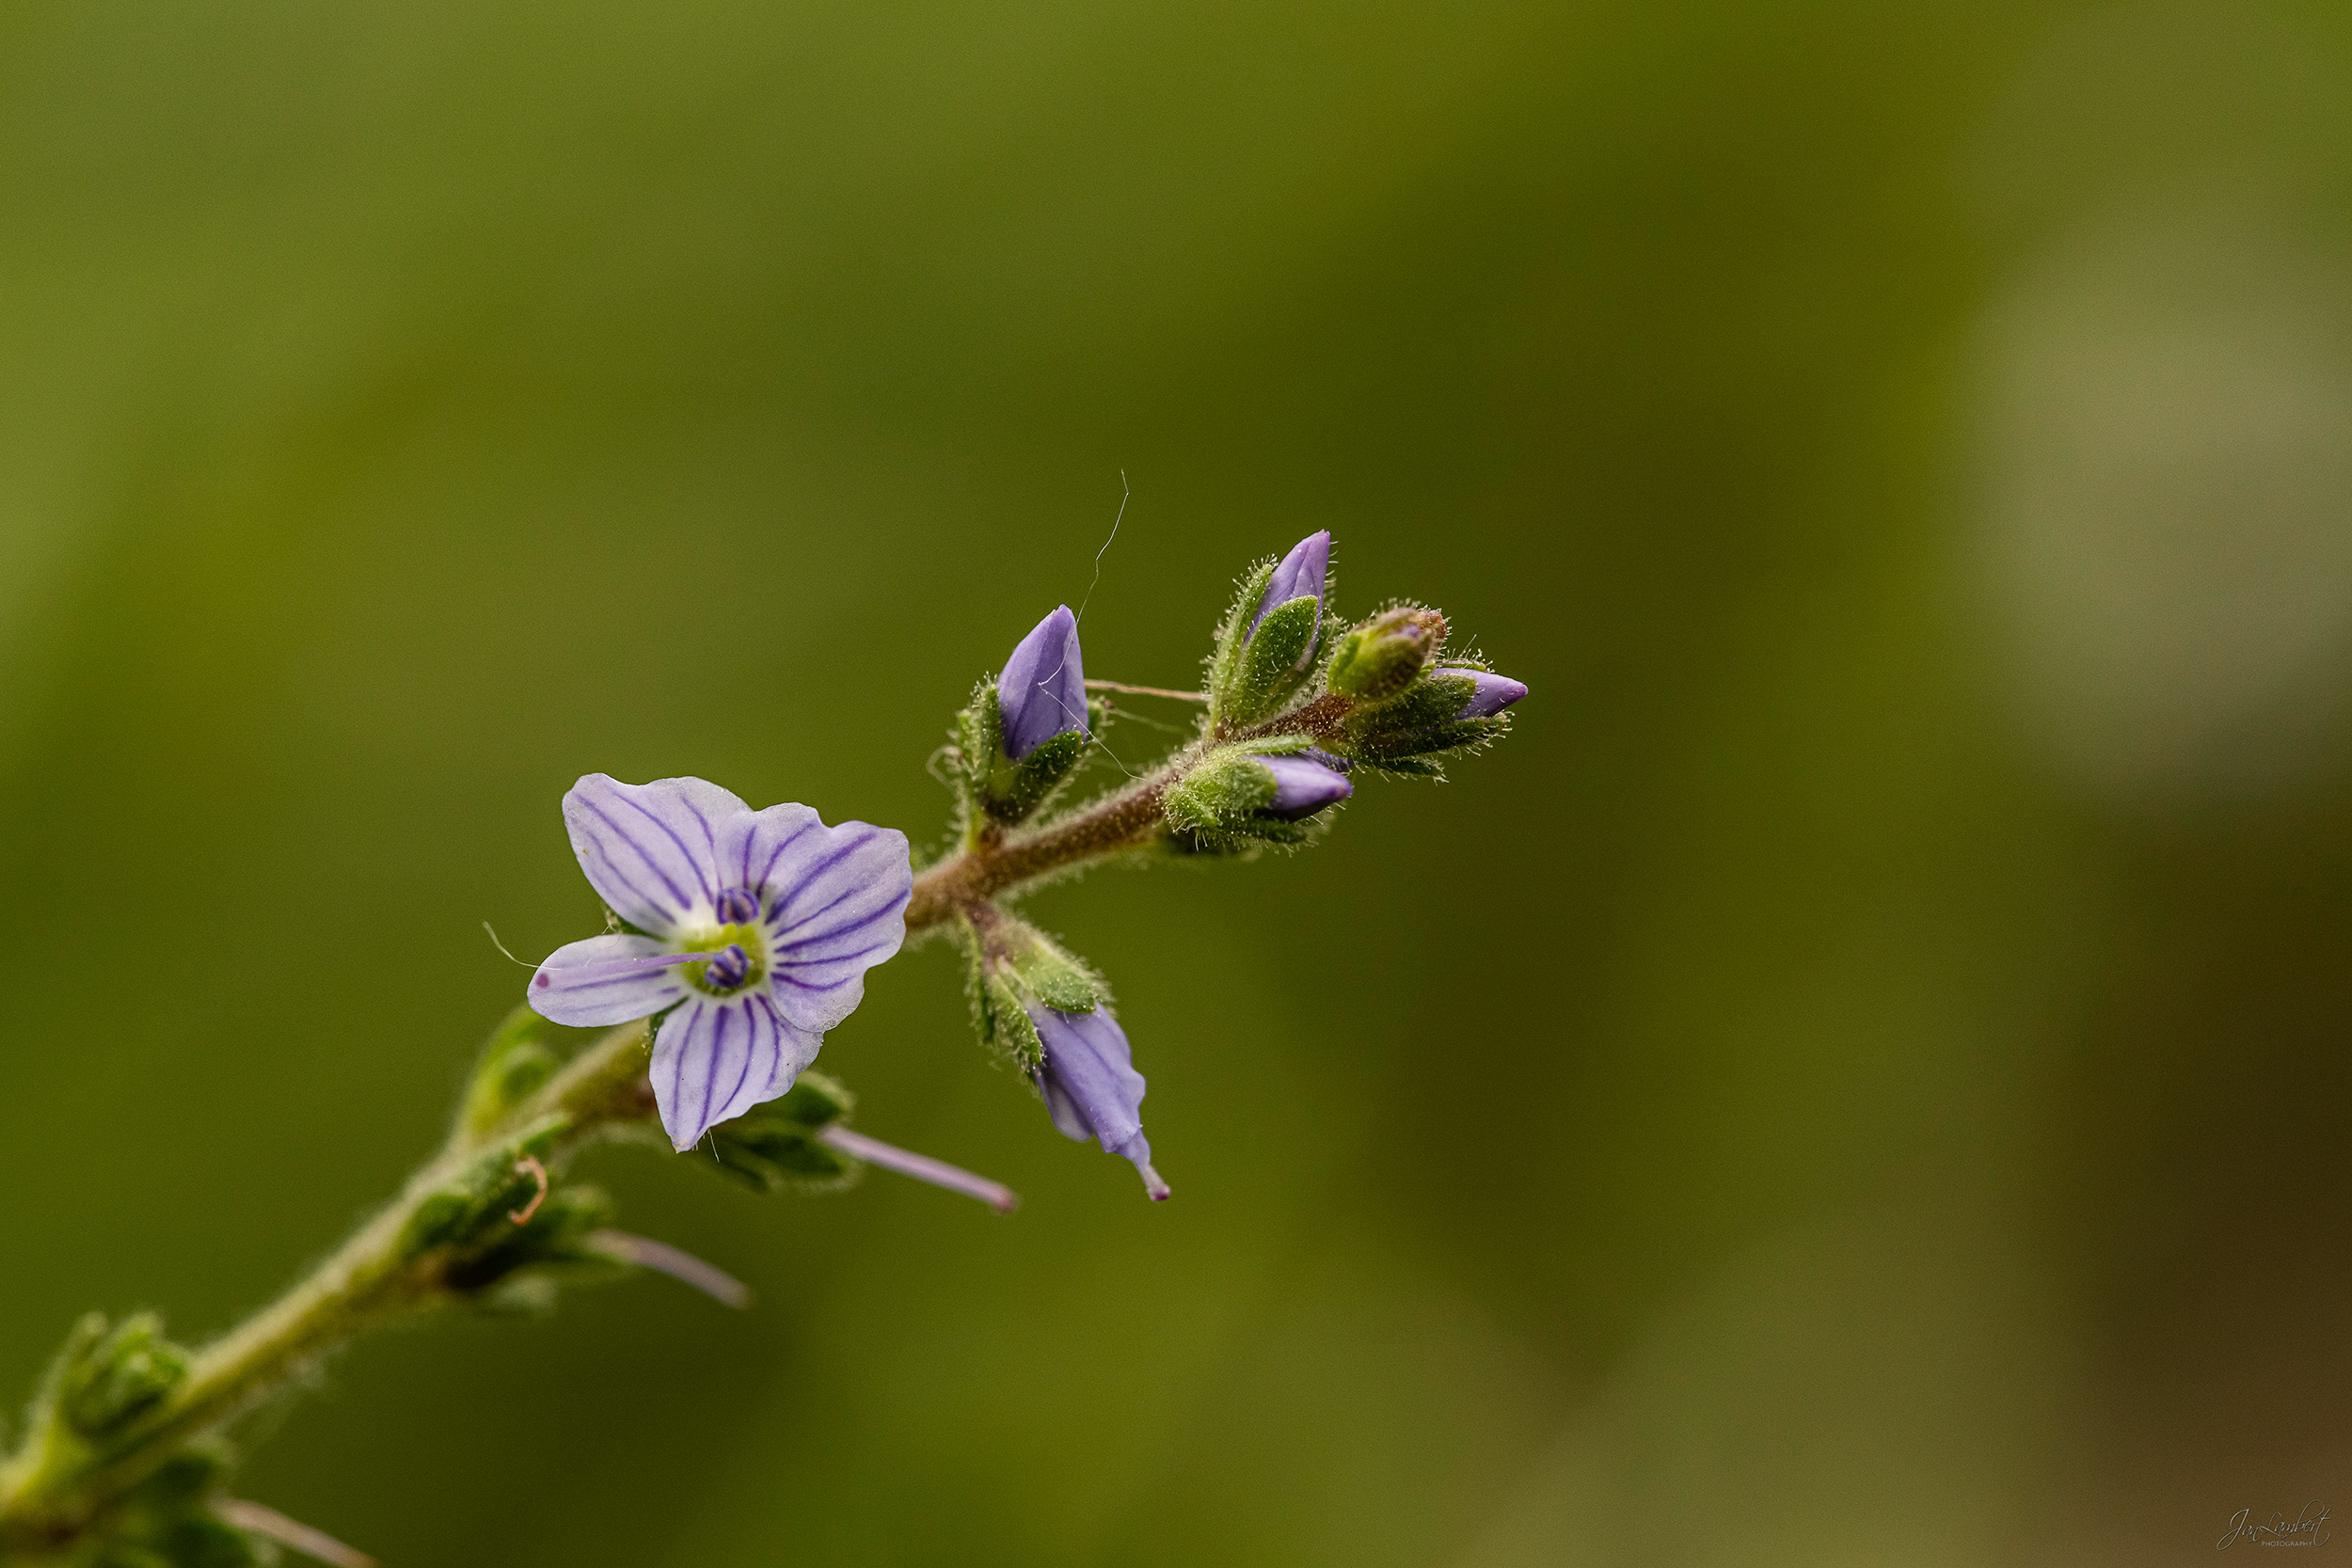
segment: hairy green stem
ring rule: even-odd
[[[191,1438],[231,1420],[358,1330],[451,1298],[447,1251],[409,1252],[402,1244],[408,1224],[427,1199],[452,1183],[486,1149],[554,1123],[556,1159],[651,1112],[645,1028],[642,1021],[611,1031],[492,1126],[469,1132],[462,1122],[435,1159],[414,1175],[400,1195],[286,1294],[199,1353],[169,1395],[131,1430],[100,1448],[59,1439],[53,1422],[25,1434],[25,1448],[0,1468],[0,1560],[33,1558],[67,1546],[110,1506]]]
[[[0,1562],[65,1550],[125,1494],[192,1438],[231,1420],[363,1328],[453,1299],[449,1270],[459,1259],[446,1249],[417,1252],[403,1245],[410,1223],[425,1201],[453,1183],[485,1150],[553,1125],[552,1160],[652,1114],[645,1026],[641,1021],[609,1032],[538,1090],[486,1128],[469,1129],[463,1116],[441,1151],[411,1179],[400,1195],[286,1294],[199,1353],[170,1394],[126,1433],[98,1447],[58,1437],[54,1421],[26,1433],[24,1448],[0,1466]],[[1147,847],[1163,832],[1163,793],[1215,747],[1280,735],[1325,737],[1343,721],[1351,704],[1328,695],[1275,720],[1201,736],[1151,773],[1042,828],[1016,836],[987,831],[971,848],[917,877],[905,918],[910,932],[983,912],[993,896],[1085,863]]]
[[[1326,739],[1339,729],[1355,705],[1346,697],[1329,693],[1298,708],[1256,724],[1225,730],[1195,740],[1156,769],[1065,817],[1022,835],[985,833],[971,849],[930,868],[916,878],[905,918],[910,933],[944,923],[1003,893],[1100,859],[1133,852],[1155,841],[1163,822],[1162,797],[1168,787],[1216,747],[1288,735]]]

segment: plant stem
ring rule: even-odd
[[[1216,747],[1281,736],[1328,736],[1340,727],[1355,705],[1348,698],[1329,693],[1298,708],[1256,724],[1219,732],[1192,742],[1151,773],[1065,817],[1019,836],[984,836],[970,849],[918,875],[905,916],[910,933],[938,925],[986,902],[998,894],[1092,861],[1141,849],[1157,838],[1162,819],[1161,797],[1167,788]]]
[[[645,1079],[646,1034],[642,1021],[612,1030],[493,1126],[475,1134],[456,1131],[435,1159],[412,1177],[400,1195],[286,1294],[201,1351],[163,1403],[121,1438],[97,1449],[39,1430],[26,1433],[26,1447],[0,1471],[0,1560],[18,1549],[29,1554],[62,1547],[188,1440],[244,1413],[306,1365],[363,1328],[448,1298],[448,1253],[405,1254],[401,1243],[407,1222],[428,1197],[452,1183],[483,1150],[556,1117],[563,1121],[555,1154],[560,1158],[624,1122],[642,1120],[651,1110]]]

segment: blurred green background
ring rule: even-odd
[[[823,1058],[863,1094],[862,1127],[1011,1181],[1017,1218],[882,1177],[828,1200],[755,1201],[676,1159],[600,1154],[628,1222],[744,1275],[761,1300],[739,1317],[656,1278],[573,1297],[548,1325],[456,1322],[364,1342],[282,1421],[242,1489],[408,1568],[422,1564],[2110,1564],[2204,1560],[2234,1513],[2352,1506],[2352,1152],[2342,1133],[2352,982],[2352,26],[2340,6],[1957,3],[882,5],[24,2],[0,17],[0,1389],[23,1389],[75,1313],[153,1305],[196,1338],[267,1298],[430,1148],[473,1045],[519,991],[480,923],[532,958],[596,927],[556,808],[577,774],[688,774],[937,837],[946,798],[921,768],[956,703],[1047,608],[1086,596],[1126,477],[1134,491],[1086,613],[1089,674],[1183,683],[1244,563],[1329,527],[1345,606],[1422,596],[1534,689],[1511,741],[1441,786],[1368,786],[1310,856],[1064,885],[1031,906],[1118,984],[1172,1203],[1147,1205],[1125,1164],[1068,1143],[972,1043],[944,948],[890,964]]]

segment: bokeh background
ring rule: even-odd
[[[1015,1219],[885,1178],[828,1200],[754,1200],[677,1159],[599,1154],[628,1222],[741,1273],[761,1299],[739,1317],[657,1278],[572,1297],[550,1323],[451,1323],[364,1342],[278,1423],[243,1490],[404,1564],[2113,1564],[2205,1560],[2236,1510],[2352,1509],[2352,1151],[2343,1134],[2352,964],[2352,24],[2320,3],[1085,4],[26,0],[0,16],[0,1382],[22,1389],[75,1313],[154,1305],[197,1338],[269,1296],[432,1145],[471,1049],[520,987],[480,923],[532,958],[597,924],[556,814],[574,776],[693,774],[937,838],[946,799],[922,768],[959,698],[1047,608],[1084,600],[1089,673],[1181,684],[1245,563],[1329,527],[1348,606],[1422,596],[1534,688],[1509,743],[1441,785],[1363,788],[1330,842],[1298,860],[1089,879],[1031,906],[1116,981],[1175,1202],[1148,1206],[1125,1164],[1068,1143],[971,1042],[947,951],[895,961],[824,1051],[873,1132],[1009,1180],[1028,1200]],[[1131,724],[1109,737],[1131,765],[1166,737]]]

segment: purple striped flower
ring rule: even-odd
[[[677,778],[632,786],[595,773],[582,778],[564,799],[564,816],[577,857],[591,884],[621,919],[644,934],[610,934],[569,944],[547,958],[527,988],[532,1007],[559,1024],[614,1025],[666,1010],[653,1044],[651,1076],[663,1126],[679,1150],[691,1148],[708,1128],[785,1093],[819,1050],[824,1032],[844,1021],[862,1000],[865,972],[899,950],[913,878],[905,835],[855,821],[827,828],[811,807],[788,802],[755,812],[730,792],[697,778]]]
[[[1066,606],[1059,606],[1018,643],[998,679],[997,689],[1005,755],[1016,763],[1045,741],[1063,732],[1088,733],[1088,710],[1076,620]]]
[[[1300,541],[1277,565],[1248,629],[1252,636],[1265,617],[1279,606],[1298,597],[1313,597],[1317,602],[1316,623],[1318,626],[1328,570],[1331,537],[1327,531],[1319,531]]]
[[[1044,1052],[1044,1065],[1034,1075],[1057,1128],[1073,1140],[1097,1139],[1104,1151],[1120,1154],[1135,1164],[1152,1200],[1165,1200],[1171,1191],[1152,1165],[1150,1146],[1142,1132],[1138,1111],[1147,1087],[1144,1077],[1132,1067],[1129,1041],[1106,1009],[1084,1013],[1064,1012],[1032,1001],[1024,1006],[1037,1028]]]
[[[1284,820],[1299,820],[1352,795],[1353,784],[1338,771],[1304,755],[1261,755],[1253,758],[1273,776],[1276,795],[1264,813]]]

